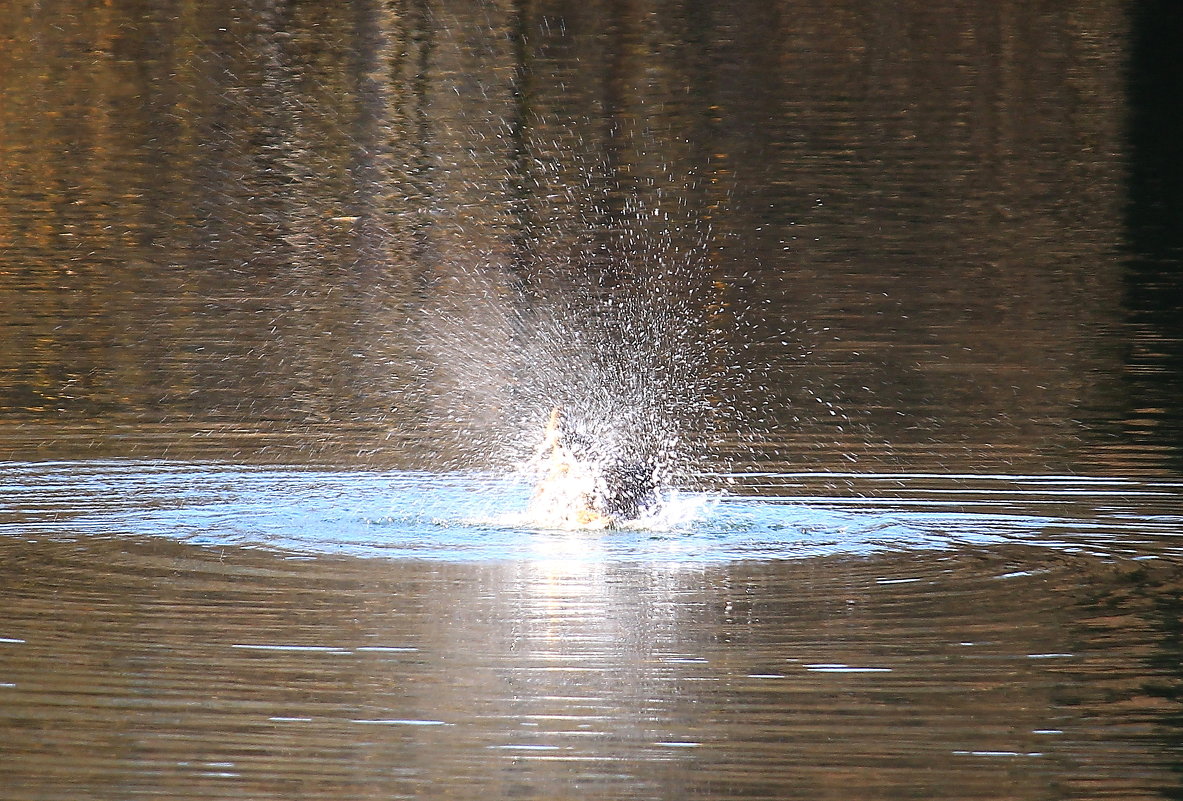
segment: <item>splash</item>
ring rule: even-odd
[[[454,234],[465,239],[433,251],[430,274],[422,277],[420,313],[424,395],[430,440],[446,455],[427,469],[473,469],[527,476],[539,489],[531,503],[533,517],[558,527],[616,525],[652,516],[656,503],[675,489],[698,489],[701,474],[725,470],[727,456],[712,448],[735,429],[742,412],[733,391],[746,384],[747,362],[734,351],[742,341],[737,318],[743,306],[716,264],[708,221],[688,200],[693,176],[622,177],[607,158],[599,170],[559,164],[520,176],[525,191],[495,236],[476,238],[460,226]],[[545,425],[555,408],[562,409],[562,448],[557,448]]]
[[[659,485],[685,484],[700,470],[707,440],[721,427],[728,428],[736,406],[727,402],[728,387],[740,369],[726,348],[733,326],[721,331],[728,321],[710,317],[718,287],[694,273],[698,265],[688,256],[678,270],[663,268],[673,256],[651,257],[639,250],[616,255],[614,283],[608,287],[597,265],[572,261],[535,262],[522,279],[492,258],[475,260],[470,267],[454,266],[438,279],[424,313],[422,347],[430,372],[427,378],[429,404],[440,415],[432,427],[451,443],[454,459],[443,468],[514,469],[536,457],[545,422],[553,409],[561,407],[570,442],[592,443],[580,461],[653,463]]]
[[[554,530],[641,529],[670,531],[700,518],[716,499],[697,479],[717,468],[704,460],[705,439],[734,408],[720,401],[719,342],[698,314],[705,308],[679,272],[642,273],[636,249],[620,255],[619,264],[634,265],[633,291],[603,291],[586,279],[589,268],[552,262],[539,267],[535,292],[525,293],[491,262],[478,262],[475,269],[453,271],[437,294],[424,344],[433,354],[434,406],[453,427],[458,457],[446,470],[473,469],[513,478],[529,488],[522,510],[479,519],[480,524]]]
[[[653,462],[625,452],[615,443],[603,443],[590,438],[572,427],[557,406],[550,414],[543,432],[543,439],[529,466],[535,477],[535,489],[529,511],[531,518],[553,528],[604,528],[620,522],[638,520],[657,506],[656,466]]]
[[[559,530],[625,528],[667,530],[693,522],[716,503],[719,496],[699,493],[686,494],[661,485],[659,464],[619,441],[593,439],[572,424],[557,406],[549,415],[539,444],[530,460],[520,468],[534,486],[533,493],[525,513],[513,516],[512,524]]]

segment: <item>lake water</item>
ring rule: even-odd
[[[1183,124],[1177,105],[1183,21],[1171,3],[882,3],[361,0],[339,3],[23,0],[0,7],[0,799],[422,798],[543,799],[1183,798]],[[600,438],[659,460],[664,482],[659,515],[605,531],[551,530],[529,517],[530,479],[520,468],[556,404]]]

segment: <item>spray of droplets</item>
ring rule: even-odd
[[[718,282],[712,281],[701,231],[691,237],[674,228],[660,209],[642,209],[636,197],[627,200],[609,228],[580,218],[575,230],[546,230],[514,260],[484,254],[440,272],[424,306],[424,336],[440,428],[451,431],[464,460],[483,466],[531,470],[548,416],[560,409],[569,435],[584,444],[582,458],[593,473],[606,462],[652,464],[656,483],[663,488],[692,484],[712,433],[729,417],[728,383],[736,377],[728,352],[731,332],[720,328]]]

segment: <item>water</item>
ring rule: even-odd
[[[7,796],[178,797],[388,796],[569,797],[593,790],[599,797],[997,797],[1000,787],[1020,798],[1172,795],[1178,750],[1180,483],[1053,476],[758,474],[663,530],[545,531],[512,521],[526,497],[502,477],[114,462],[7,464],[2,681]]]
[[[690,3],[248,2],[7,3],[0,18],[0,798],[1023,798],[1181,798],[1183,436],[1177,12],[1167,3],[1034,6],[1022,3]],[[603,444],[660,461],[663,503],[653,516],[617,527],[559,531],[531,514],[527,459],[554,404]]]
[[[765,473],[731,476],[731,489],[713,492],[666,491],[661,508],[637,521],[586,530],[555,527],[549,519],[530,514],[532,487],[520,478],[493,474],[327,471],[158,462],[47,462],[5,464],[8,533],[76,537],[167,538],[208,548],[257,548],[282,554],[458,562],[543,559],[699,563],[872,554],[1018,543],[1103,556],[1169,560],[1181,547],[1172,540],[1183,518],[1175,514],[1183,483],[1053,476],[971,476]]]

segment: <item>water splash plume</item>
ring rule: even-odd
[[[655,231],[655,216],[638,215],[608,230],[592,228],[581,237],[568,237],[567,251],[558,253],[553,242],[512,259],[488,253],[441,271],[431,288],[423,335],[440,429],[451,432],[453,464],[515,471],[540,485],[531,507],[537,518],[560,527],[608,525],[647,517],[672,488],[692,486],[701,473],[711,434],[735,413],[727,393],[738,369],[728,351],[730,321],[721,315],[720,283],[712,280],[702,246],[676,242],[671,234]]]

